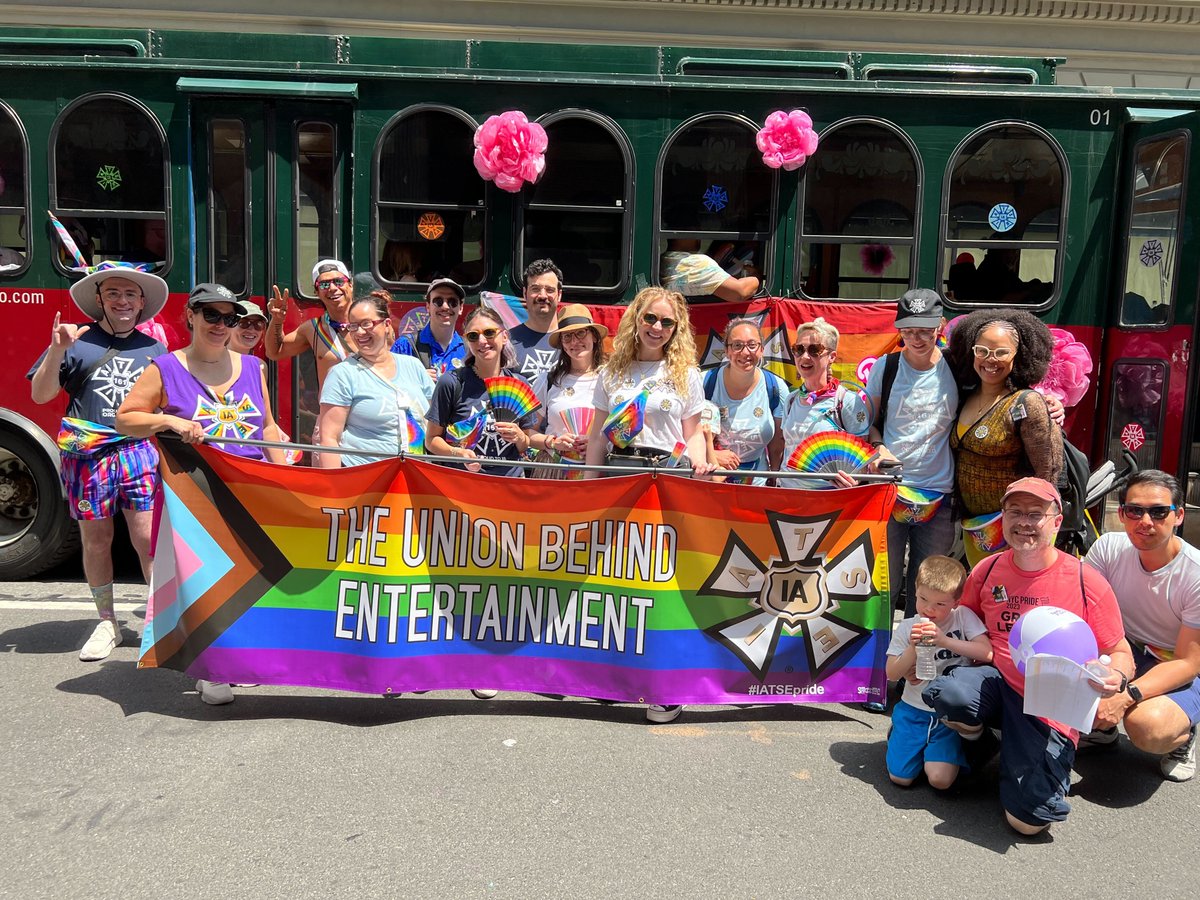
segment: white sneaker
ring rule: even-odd
[[[1194,776],[1196,769],[1196,746],[1197,728],[1193,726],[1189,739],[1186,743],[1162,757],[1160,761],[1160,769],[1165,779],[1174,782],[1186,782]]]
[[[683,709],[683,705],[651,705],[647,707],[646,716],[647,721],[654,723],[663,724],[671,722],[679,717]]]
[[[210,705],[224,705],[232,702],[235,698],[232,688],[228,683],[218,683],[205,680],[197,680],[196,687],[203,702]]]
[[[484,700],[489,700],[498,696],[498,690],[488,689],[472,689],[471,692],[477,699]]]
[[[107,658],[115,647],[122,643],[122,637],[119,624],[114,620],[104,619],[99,622],[80,652],[79,657],[80,661],[98,661]]]

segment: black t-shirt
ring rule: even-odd
[[[428,420],[445,428],[450,425],[463,421],[480,412],[488,409],[489,398],[485,383],[470,365],[447,371],[437,382],[427,415]],[[490,416],[480,441],[473,449],[478,456],[514,460],[520,459],[520,453],[515,445],[499,437],[493,420]],[[520,467],[502,468],[498,466],[484,466],[482,470],[489,474],[522,477],[525,471]],[[533,412],[518,420],[519,426],[524,430],[535,428],[537,423],[537,413]],[[526,381],[520,374],[504,368],[500,374]]]

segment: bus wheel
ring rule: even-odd
[[[78,526],[68,517],[57,472],[52,462],[31,439],[10,429],[0,429],[0,580],[20,580],[40,573],[79,552]]]

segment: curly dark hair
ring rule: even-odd
[[[977,342],[980,333],[993,323],[1000,322],[1007,323],[1017,335],[1017,347],[1012,370],[1008,378],[1010,389],[1027,389],[1044,380],[1052,356],[1054,340],[1047,326],[1035,315],[1025,310],[1002,308],[975,311],[954,324],[950,337],[947,358],[961,391],[973,389],[980,384],[979,375],[975,372],[973,347]]]

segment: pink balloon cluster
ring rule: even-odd
[[[1054,341],[1054,349],[1046,377],[1034,388],[1043,394],[1056,397],[1068,408],[1073,407],[1083,398],[1089,386],[1089,375],[1093,368],[1093,362],[1086,346],[1075,339],[1071,333],[1051,326],[1050,331]]]
[[[811,118],[802,110],[794,110],[790,112],[776,111],[770,114],[756,136],[757,147],[763,153],[763,161],[768,167],[793,171],[801,167],[817,148],[818,140]]]
[[[473,159],[475,167],[482,178],[495,183],[497,187],[512,193],[520,191],[524,184],[536,182],[545,169],[545,154],[548,144],[546,132],[540,124],[529,122],[524,114],[518,111],[508,111],[490,117],[478,128],[474,136],[475,153]]]

